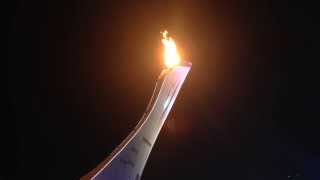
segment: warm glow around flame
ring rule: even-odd
[[[174,41],[171,37],[167,37],[168,32],[166,30],[162,33],[163,37],[162,42],[164,46],[164,57],[165,65],[169,68],[171,68],[179,64],[180,62],[180,55],[178,53],[175,42]]]

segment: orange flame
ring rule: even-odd
[[[167,37],[168,32],[166,30],[162,33],[163,37],[162,42],[164,46],[164,61],[165,65],[169,68],[171,68],[175,66],[179,65],[180,61],[180,56],[177,50],[176,45],[174,41],[171,37]]]

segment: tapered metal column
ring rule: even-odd
[[[172,107],[184,81],[191,67],[191,63],[188,64],[177,66],[163,70],[158,79],[151,99],[147,108],[143,116],[135,128],[119,146],[102,162],[94,169],[82,178],[80,179],[109,180],[139,180],[153,146],[162,127]]]

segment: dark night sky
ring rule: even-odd
[[[320,98],[318,85],[320,75],[315,61],[319,61],[318,28],[317,9],[315,5],[304,2],[295,3],[291,1],[224,1],[200,2],[196,1],[124,2],[113,3],[103,0],[32,0],[28,1],[18,0],[9,6],[9,18],[7,82],[8,116],[2,119],[3,134],[0,179],[76,179],[85,174],[105,158],[128,134],[139,120],[150,98],[155,81],[162,68],[162,49],[160,31],[167,29],[177,43],[183,57],[193,62],[193,67],[161,132],[147,163],[142,179],[216,179],[275,180],[296,179],[311,180],[320,179],[320,147],[319,104]]]

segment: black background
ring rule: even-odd
[[[162,59],[161,31],[167,29],[176,42],[183,58],[191,61],[193,66],[171,112],[147,163],[142,179],[273,179],[319,179],[320,162],[319,129],[319,75],[317,63],[319,59],[317,5],[304,2],[282,1],[174,1],[144,2],[110,2],[103,0],[46,0],[14,1],[9,7],[7,79],[8,116],[2,117],[3,134],[0,177],[6,179],[77,179],[93,168],[107,156],[128,134],[138,121],[144,110],[151,95],[155,81],[163,66]]]

